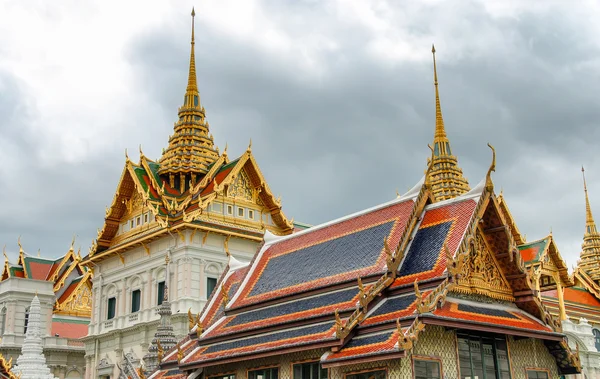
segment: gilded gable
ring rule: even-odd
[[[513,301],[512,290],[500,267],[484,237],[480,231],[478,231],[471,247],[471,251],[468,260],[462,269],[455,291],[465,293],[474,293],[488,296],[494,298]]]
[[[227,193],[227,196],[255,203],[255,201],[252,190],[250,180],[246,172],[242,169],[237,176],[233,182],[229,186]]]

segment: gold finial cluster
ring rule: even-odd
[[[209,125],[205,118],[205,109],[201,106],[199,93],[197,84],[195,58],[195,35],[194,24],[195,12],[192,8],[192,27],[190,61],[189,65],[188,82],[184,98],[184,103],[179,109],[178,114],[179,118],[174,127],[174,133],[169,139],[169,146],[165,149],[159,162],[160,166],[158,173],[162,175],[167,175],[171,186],[176,188],[183,192],[187,189],[188,183],[196,183],[200,175],[206,174],[209,166],[219,157],[214,145],[212,135],[209,134]]]
[[[432,49],[434,72],[435,100],[436,110],[436,121],[433,148],[432,168],[429,172],[427,179],[431,186],[436,201],[446,200],[468,192],[470,188],[468,182],[463,176],[462,171],[458,165],[456,156],[452,155],[449,140],[446,134],[441,108],[439,95],[437,71],[435,52],[435,48],[432,44]]]
[[[600,281],[600,234],[598,233],[592,213],[588,194],[584,168],[582,166],[582,172],[586,205],[586,224],[584,236],[584,240],[582,246],[581,259],[578,265],[582,269],[595,281]]]

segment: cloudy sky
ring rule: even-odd
[[[230,156],[241,154],[252,137],[254,153],[275,195],[281,195],[286,215],[314,225],[394,198],[397,190],[403,193],[422,177],[433,136],[435,116],[430,43],[436,43],[442,108],[453,150],[472,186],[483,178],[491,160],[488,141],[496,147],[498,159],[494,182],[503,192],[522,232],[532,241],[548,234],[551,229],[569,266],[577,261],[584,228],[584,201],[580,168],[585,164],[593,210],[600,216],[600,162],[596,142],[600,140],[598,94],[600,87],[600,49],[598,44],[600,8],[596,2],[492,0],[438,1],[297,0],[95,1],[38,1],[0,0],[0,241],[14,258],[19,234],[27,252],[54,258],[65,253],[74,233],[85,254],[103,221],[105,207],[110,204],[125,161],[124,150],[136,161],[139,144],[148,157],[158,158],[166,144],[185,90],[188,63],[191,7],[196,8],[198,86],[216,142],[222,149],[228,142]]]

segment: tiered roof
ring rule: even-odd
[[[122,252],[132,247],[141,245],[149,251],[146,244],[168,233],[168,229],[179,234],[185,229],[201,230],[206,233],[213,232],[229,236],[233,235],[260,242],[265,229],[282,236],[291,233],[296,229],[293,221],[289,221],[282,211],[281,200],[273,195],[260,170],[252,153],[251,144],[240,157],[230,160],[226,147],[221,155],[214,146],[198,91],[195,66],[193,15],[192,11],[192,38],[188,81],[183,104],[178,113],[179,118],[174,127],[174,133],[169,139],[169,145],[158,162],[147,158],[140,149],[139,163],[132,162],[127,155],[124,169],[111,205],[106,210],[104,226],[98,230],[97,238],[93,242],[87,260],[96,262],[109,256],[118,255],[123,260]],[[241,217],[226,213],[224,207],[229,206],[246,206],[253,209],[254,217]],[[122,226],[131,222],[133,227],[125,232]],[[221,210],[217,212],[213,204]]]
[[[596,227],[595,222],[593,217],[589,200],[585,176],[583,176],[586,207],[586,223],[584,236],[584,240],[582,246],[581,259],[578,263],[578,267],[585,272],[594,282],[598,283],[600,280],[600,235]],[[582,166],[582,172],[584,175],[584,170]]]
[[[82,258],[79,251],[75,254],[74,245],[74,238],[69,249],[65,255],[55,259],[51,259],[31,256],[24,251],[19,237],[18,245],[19,249],[19,256],[16,264],[10,263],[6,254],[3,272],[0,281],[14,277],[52,282],[56,300],[54,311],[54,315],[78,316],[87,318],[91,317],[91,283],[92,273],[88,268],[81,264]],[[74,338],[84,336],[87,332],[87,326],[75,326],[68,332],[72,335],[74,330],[79,330],[82,334]],[[58,320],[56,327],[53,323],[52,329],[63,330]]]
[[[563,373],[577,372],[579,359],[569,350],[559,325],[536,297],[526,270],[502,216],[489,176],[471,191],[450,200],[434,203],[431,186],[423,181],[398,199],[350,216],[285,237],[266,236],[264,245],[249,266],[226,273],[202,315],[200,324],[162,361],[162,369],[151,377],[158,378],[202,367],[310,349],[327,348],[332,350],[321,357],[324,367],[404,356],[411,348],[421,330],[428,325],[439,325],[539,338],[547,342]],[[488,301],[481,301],[481,296],[496,300]]]

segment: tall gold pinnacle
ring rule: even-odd
[[[186,91],[186,95],[193,95],[195,94],[199,96],[198,91],[196,74],[195,59],[195,32],[194,28],[195,20],[195,11],[193,7],[191,15],[192,17],[191,47],[190,60],[189,66],[188,83]]]
[[[213,139],[209,132],[209,125],[205,118],[205,110],[201,103],[197,84],[195,54],[195,11],[193,7],[191,14],[192,18],[191,33],[191,45],[188,77],[188,81],[184,98],[184,103],[179,109],[178,114],[179,118],[174,127],[175,132],[169,140],[169,146],[165,149],[159,162],[160,166],[158,173],[167,176],[169,186],[178,190],[182,193],[188,190],[190,182],[195,183],[204,174],[208,171],[208,167],[219,157],[214,145]]]
[[[469,191],[469,186],[468,182],[463,176],[456,157],[452,155],[449,139],[446,134],[441,108],[440,101],[435,51],[435,47],[432,45],[434,77],[436,116],[433,146],[433,157],[432,168],[429,172],[429,176],[428,181],[431,185],[435,200],[439,201],[453,198]]]
[[[434,44],[432,45],[432,49],[434,72],[434,77],[436,112],[436,124],[434,138],[434,142],[440,142],[447,141],[447,137],[445,131],[440,102],[438,83],[437,70],[435,52],[436,52]],[[451,154],[451,152],[449,151],[446,153]]]
[[[582,244],[581,260],[578,264],[593,280],[600,281],[600,235],[597,230],[592,213],[588,194],[584,168],[582,166],[582,172],[586,205],[586,224],[584,236],[584,240]]]

